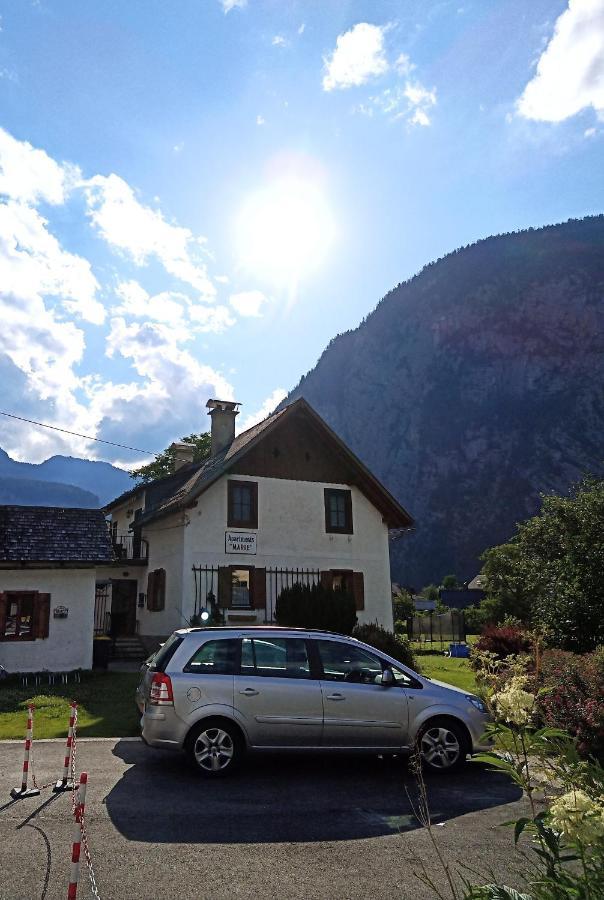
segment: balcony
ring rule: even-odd
[[[113,550],[116,562],[122,562],[126,561],[133,562],[146,563],[148,558],[148,542],[137,534],[130,533],[112,536],[112,542]]]

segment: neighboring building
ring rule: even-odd
[[[221,608],[227,623],[255,624],[274,621],[275,601],[284,586],[299,582],[346,588],[354,595],[360,621],[376,621],[392,629],[392,615],[388,532],[411,527],[412,518],[302,398],[235,438],[236,402],[208,401],[212,441],[211,459],[193,464],[190,444],[173,445],[179,455],[176,472],[149,484],[137,486],[106,506],[119,570],[98,592],[96,622],[106,621],[113,634],[139,634],[148,645],[184,625],[214,602]]]
[[[436,610],[436,601],[428,599],[420,595],[413,596],[413,601],[415,608],[416,612],[432,612]]]
[[[112,563],[113,555],[105,519],[101,509],[91,509],[18,506],[0,506],[0,663],[10,672],[67,671],[92,667],[93,624],[97,567]]]
[[[441,603],[445,606],[452,609],[464,609],[470,606],[477,605],[485,598],[486,594],[483,588],[484,580],[484,576],[478,575],[467,584],[460,588],[447,590],[443,588],[439,589],[439,595]]]

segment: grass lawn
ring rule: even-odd
[[[134,695],[138,680],[138,673],[102,672],[82,673],[82,680],[80,684],[30,686],[25,688],[13,683],[0,682],[0,739],[24,739],[26,727],[27,703],[35,704],[34,723],[34,734],[36,738],[66,737],[69,718],[70,702],[75,699],[78,703],[78,725],[77,734],[81,737],[118,737],[135,736],[139,734],[139,719],[135,704]]]
[[[417,653],[416,657],[422,673],[427,676],[474,693],[477,689],[474,673],[470,668],[467,659],[451,658],[432,653],[426,654]]]

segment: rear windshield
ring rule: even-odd
[[[173,633],[159,649],[147,660],[147,664],[152,671],[164,672],[167,665],[178,648],[183,639],[181,635]]]

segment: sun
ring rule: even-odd
[[[317,268],[326,256],[334,236],[334,227],[332,213],[320,188],[311,181],[289,176],[277,179],[249,196],[241,209],[237,224],[237,243],[240,262],[245,269],[266,280],[278,284],[297,284],[306,275]]]

